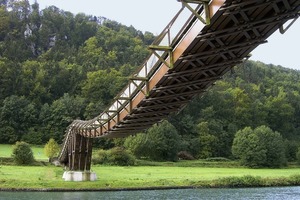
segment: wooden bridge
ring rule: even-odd
[[[143,131],[166,117],[171,113],[180,111],[195,95],[202,94],[234,66],[249,58],[249,53],[259,45],[267,42],[267,38],[277,30],[284,33],[299,16],[300,0],[177,0],[182,3],[182,7],[171,22],[166,27],[149,48],[152,52],[139,69],[130,79],[128,84],[115,98],[113,103],[104,111],[94,119],[86,121],[76,120],[67,128],[59,158],[60,162],[65,164],[72,171],[89,171],[91,166],[92,138],[108,138],[125,137]],[[282,25],[289,23],[286,28]]]

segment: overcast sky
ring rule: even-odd
[[[158,35],[165,27],[181,7],[181,3],[177,2],[177,0],[129,0],[81,0],[37,0],[40,5],[40,9],[43,9],[48,6],[54,5],[59,8],[71,12],[75,14],[80,13],[84,13],[88,15],[101,16],[114,20],[127,26],[131,25],[138,30],[151,32]],[[284,67],[300,70],[300,64],[299,60],[300,56],[300,19],[298,19],[288,31],[283,35],[277,32],[268,39],[269,42],[260,46],[252,52],[251,60],[258,60],[268,64],[280,65]],[[29,0],[32,4],[35,0]]]

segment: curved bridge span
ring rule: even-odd
[[[67,129],[58,161],[65,164],[73,171],[83,171],[90,170],[92,149],[91,138],[111,138],[128,136],[146,129],[163,119],[171,113],[180,111],[195,95],[202,94],[234,66],[242,62],[249,57],[249,53],[259,45],[267,42],[267,38],[278,29],[284,33],[299,16],[300,0],[177,0],[182,3],[182,7],[174,18],[157,38],[149,47],[151,54],[145,61],[140,68],[130,79],[128,84],[115,98],[113,103],[103,112],[92,120],[85,121],[75,120]],[[286,28],[282,27],[289,19],[291,23]]]

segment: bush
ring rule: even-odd
[[[123,148],[119,147],[116,147],[110,150],[99,150],[93,158],[93,163],[96,164],[117,165],[120,166],[128,166],[135,165],[135,161],[136,161],[135,157],[128,151]]]
[[[206,161],[213,162],[230,162],[231,160],[227,158],[221,157],[213,157],[205,159]]]
[[[110,164],[114,165],[123,166],[127,166],[134,165],[135,163],[135,157],[128,151],[120,147],[116,147],[111,150],[108,158]]]
[[[125,148],[129,150],[133,153],[135,157],[140,158],[141,158],[147,155],[147,147],[149,146],[147,138],[147,135],[143,133],[139,133],[139,134],[132,136],[127,137],[124,144]]]
[[[185,151],[179,151],[177,155],[180,160],[195,160],[195,159],[189,152]]]
[[[244,175],[246,176],[238,177],[229,177],[221,178],[217,180],[217,186],[223,186],[235,188],[242,187],[257,187],[263,185],[263,181],[261,177],[257,176],[257,177],[250,176],[248,175]]]
[[[16,142],[16,144],[13,148],[13,151],[12,156],[14,160],[14,162],[18,165],[30,165],[34,163],[34,158],[33,153],[28,143],[24,142]]]
[[[108,151],[101,149],[97,151],[95,155],[96,156],[93,156],[92,160],[93,164],[108,164]]]
[[[52,161],[53,158],[58,156],[58,154],[60,150],[60,148],[57,142],[56,142],[52,137],[45,146],[44,149],[45,154],[49,159],[49,161]]]
[[[142,133],[138,134],[135,136],[127,138],[124,144],[124,146],[128,149],[138,158],[148,158],[154,161],[177,161],[178,159],[177,154],[180,148],[180,137],[175,127],[167,121],[165,120],[160,123],[155,125],[148,129],[146,134]]]

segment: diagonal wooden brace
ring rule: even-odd
[[[158,57],[158,59],[171,69],[172,67],[173,69],[174,61],[173,52],[173,48],[169,46],[164,46],[150,45],[148,48],[153,52],[156,57]],[[170,60],[169,59],[169,63],[156,52],[157,51],[163,51],[168,52]]]
[[[189,9],[201,22],[207,25],[211,24],[210,23],[210,19],[209,4],[210,0],[178,0],[182,2],[183,6]],[[189,5],[190,3],[197,4],[202,4],[204,8],[205,14],[205,19],[200,15],[199,15],[197,11]]]

